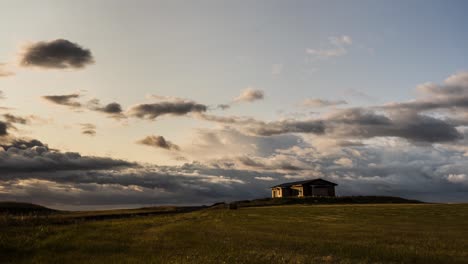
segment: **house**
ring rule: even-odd
[[[328,196],[335,197],[335,187],[338,184],[318,178],[320,179],[315,179],[300,181],[285,183],[281,184],[271,187],[272,191],[272,198],[291,197],[296,197],[319,196]]]

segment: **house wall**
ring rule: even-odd
[[[292,192],[291,190],[291,196],[298,197],[303,197],[304,195],[304,189],[302,185],[298,185],[300,186],[292,186],[291,188]]]
[[[272,188],[272,198],[291,197],[317,196],[330,196],[334,197],[335,195],[335,190],[334,186],[318,187],[320,186],[305,186],[300,185],[296,186],[292,186],[291,188],[283,188],[279,187],[275,188]]]
[[[311,191],[312,191],[311,195],[314,196],[335,196],[334,186],[321,187],[317,186],[311,186]]]

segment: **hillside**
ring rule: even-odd
[[[0,202],[0,214],[11,214],[15,215],[40,214],[50,214],[58,211],[52,209],[42,206],[34,204],[29,203],[15,202]]]
[[[268,198],[242,201],[232,202],[239,207],[247,207],[268,206],[281,205],[306,204],[310,205],[317,204],[370,204],[399,204],[410,203],[412,204],[423,203],[422,201],[405,199],[400,197],[382,196],[343,196],[339,197],[314,197],[292,198]]]
[[[102,219],[98,221],[65,221],[59,224],[45,221],[38,224],[34,219],[14,219],[0,224],[0,263],[410,263],[467,263],[468,255],[468,204],[387,204],[284,205],[280,206],[240,207],[236,210],[201,208],[197,211],[149,215],[115,219]],[[94,212],[78,212],[77,214],[92,216]],[[69,212],[62,217],[69,217]]]

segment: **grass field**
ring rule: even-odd
[[[382,204],[378,205],[290,205],[241,208],[237,210],[219,209],[205,209],[194,212],[140,216],[117,219],[91,220],[79,218],[75,221],[54,222],[49,219],[65,217],[59,214],[40,221],[22,217],[4,216],[0,228],[0,263],[468,263],[468,204]],[[73,220],[73,213],[66,216]]]

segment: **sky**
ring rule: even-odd
[[[435,202],[468,202],[468,142],[464,137],[468,120],[468,37],[465,1],[87,1],[12,1],[0,0],[0,122],[0,200],[26,201],[66,209],[130,207],[165,204],[201,204],[266,197],[270,195],[270,186],[283,182],[315,178],[322,178],[338,183],[337,195],[389,195]]]

